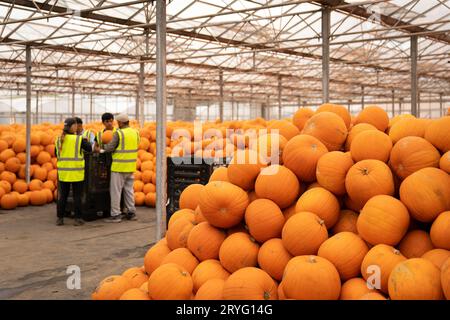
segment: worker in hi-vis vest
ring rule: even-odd
[[[101,117],[104,128],[98,132],[97,133],[94,140],[95,140],[95,150],[98,151],[103,148],[102,136],[103,132],[110,130],[114,132],[117,130],[114,126],[114,115],[108,112],[101,115],[103,116]]]
[[[74,202],[75,224],[78,226],[83,224],[81,208],[81,198],[85,174],[85,162],[83,152],[91,152],[92,148],[90,143],[80,135],[77,135],[77,124],[75,118],[69,118],[65,120],[62,134],[56,138],[55,145],[55,152],[57,156],[58,190],[57,213],[57,220],[56,224],[59,226],[64,224],[64,215],[68,197],[70,192],[70,188],[72,188]]]
[[[77,125],[77,129],[76,131],[78,135],[81,135],[83,139],[85,139],[91,144],[92,148],[93,149],[95,145],[95,137],[94,133],[90,130],[88,129],[84,129],[82,119],[78,117],[73,118],[75,119]]]
[[[129,117],[125,114],[119,114],[116,118],[119,127],[113,135],[112,141],[103,147],[99,152],[112,152],[112,160],[110,185],[111,207],[111,217],[106,219],[107,222],[121,222],[121,209],[120,205],[122,191],[124,196],[124,203],[126,211],[126,218],[129,220],[136,220],[136,213],[133,188],[134,180],[134,173],[136,170],[137,155],[140,138],[139,133],[136,129],[129,127]]]

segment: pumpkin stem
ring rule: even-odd
[[[315,257],[315,256],[310,255],[309,258],[309,262],[312,263],[316,263],[317,261]]]
[[[181,271],[181,275],[183,276],[187,276],[189,274],[187,272],[183,271]]]
[[[318,222],[322,227],[325,223],[323,219],[318,219]]]
[[[264,294],[264,300],[269,300],[271,296],[269,292],[265,291]]]
[[[396,249],[394,249],[393,253],[396,255],[400,255],[400,251]]]
[[[361,171],[363,175],[368,175],[369,174],[369,170],[366,168],[362,168]]]

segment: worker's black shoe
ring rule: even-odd
[[[84,225],[84,221],[82,219],[78,218],[76,218],[75,221],[74,225],[76,226],[80,226]]]
[[[58,226],[60,226],[64,225],[64,221],[63,218],[58,218],[56,222],[57,227]]]
[[[132,221],[136,221],[137,219],[137,217],[135,213],[130,213],[126,215],[126,219]]]
[[[120,215],[116,216],[114,216],[104,219],[105,222],[112,223],[119,223],[123,220],[122,219]]]

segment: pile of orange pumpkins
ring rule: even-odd
[[[356,117],[351,117],[346,108],[340,105],[324,104],[315,111],[301,107],[291,119],[267,122],[266,126],[279,131],[258,137],[257,149],[249,148],[252,143],[243,139],[245,147],[237,149],[229,166],[216,169],[207,185],[194,184],[183,190],[180,199],[180,209],[170,217],[165,237],[149,249],[144,258],[143,265],[127,269],[122,275],[109,276],[98,285],[92,294],[94,300],[161,300],[165,299],[228,300],[317,299],[340,300],[450,300],[450,116],[434,119],[419,119],[409,115],[401,115],[390,119],[384,110],[376,106],[365,107]],[[260,148],[270,148],[274,138],[279,141],[277,164],[257,157],[258,161],[250,161]]]

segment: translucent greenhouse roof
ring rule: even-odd
[[[225,99],[276,99],[280,80],[283,101],[320,101],[322,97],[322,55],[321,16],[324,7],[331,7],[330,60],[330,95],[332,99],[359,100],[363,89],[366,100],[390,100],[394,89],[396,98],[410,98],[410,35],[418,35],[418,71],[420,93],[450,95],[450,1],[440,0],[343,1],[335,0],[312,1],[288,0],[172,0],[167,2],[167,87],[169,97],[188,94],[199,99],[216,99],[219,94],[219,73],[223,72]],[[25,89],[25,45],[32,47],[32,90],[46,92],[71,92],[73,87],[78,92],[86,93],[120,95],[136,95],[140,62],[145,62],[146,92],[149,97],[155,96],[156,51],[155,2],[147,0],[0,0],[0,89]]]

